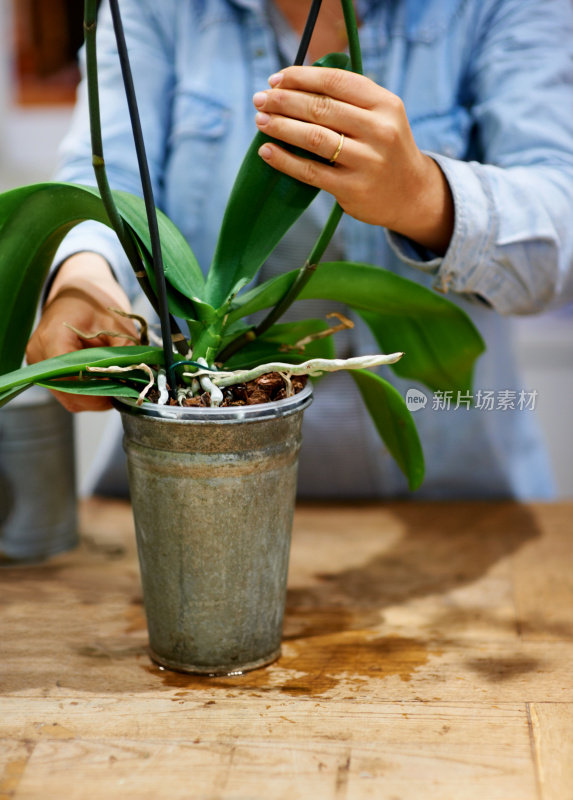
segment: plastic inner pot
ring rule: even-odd
[[[217,422],[238,423],[254,420],[278,418],[287,416],[307,408],[312,403],[312,385],[309,380],[305,387],[293,396],[270,402],[243,406],[233,406],[216,408],[204,407],[187,407],[163,405],[145,402],[139,407],[136,400],[131,398],[114,398],[112,402],[117,409],[124,413],[131,413],[159,418],[163,420],[204,422],[208,423]]]

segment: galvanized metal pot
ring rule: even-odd
[[[71,549],[78,544],[73,427],[72,416],[52,396],[47,390],[33,387],[0,410],[0,564],[39,562],[58,553]]]
[[[152,659],[165,666],[180,671],[210,674],[227,674],[256,668],[276,660],[280,652],[297,469],[303,411],[313,399],[310,384],[294,397],[266,404],[215,409],[165,407],[119,402],[115,405],[121,410],[145,606]]]

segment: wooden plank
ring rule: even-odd
[[[386,631],[425,638],[447,634],[460,638],[516,641],[518,635],[510,566],[511,555],[537,534],[530,511],[514,504],[415,504],[393,503],[388,505],[341,506],[333,512],[328,506],[308,505],[297,508],[289,580],[289,601],[284,635],[295,638],[337,630],[369,627],[383,621]]]
[[[526,507],[510,503],[304,505],[296,512],[283,655],[279,661],[265,669],[232,678],[200,678],[162,670],[149,661],[131,513],[128,505],[91,501],[82,507],[83,546],[40,567],[2,570],[0,604],[3,632],[0,645],[0,800],[59,796],[89,798],[162,796],[230,800],[308,799],[439,800],[539,800],[538,784],[545,800],[568,798],[571,729],[573,641],[567,617],[573,596],[564,564],[570,551],[569,519],[572,505]],[[533,702],[530,725],[525,704]],[[536,778],[534,752],[542,780]]]
[[[0,685],[3,693],[36,696],[72,696],[85,690],[96,695],[119,693],[146,694],[167,691],[181,691],[220,694],[249,692],[282,697],[329,697],[336,700],[348,697],[401,700],[466,700],[469,696],[487,702],[544,701],[573,701],[573,683],[570,676],[573,659],[573,643],[555,642],[549,650],[544,642],[483,642],[461,637],[411,635],[405,625],[401,632],[386,632],[383,626],[303,637],[284,642],[282,658],[270,667],[240,676],[213,679],[176,674],[156,667],[146,656],[146,632],[141,606],[130,602],[134,589],[127,584],[123,603],[113,591],[110,600],[95,607],[78,602],[24,603],[4,616]]]
[[[550,650],[538,641],[522,641],[516,631],[508,563],[532,537],[530,513],[513,504],[468,504],[419,508],[402,504],[367,506],[359,512],[346,505],[329,514],[320,506],[302,507],[297,517],[282,659],[267,669],[236,678],[211,682],[162,671],[149,663],[131,516],[125,504],[92,504],[83,548],[40,567],[4,570],[2,604],[5,635],[1,643],[0,688],[21,694],[69,696],[77,691],[150,693],[170,689],[273,693],[278,696],[366,697],[399,700],[465,700],[470,695],[487,702],[573,701],[573,685],[569,678],[573,641],[556,641]],[[519,535],[503,533],[516,528]]]
[[[21,734],[15,731],[13,737],[0,740],[0,800],[12,800],[19,787],[35,746],[35,742],[28,740],[21,740]]]
[[[527,718],[523,704],[499,707],[386,703],[353,707],[348,703],[322,704],[311,701],[283,703],[276,708],[263,699],[229,701],[213,704],[160,700],[138,701],[119,699],[71,703],[26,699],[14,711],[14,723],[26,735],[38,740],[29,767],[16,795],[19,800],[43,795],[84,799],[87,785],[90,798],[121,797],[226,798],[333,798],[430,798],[525,800],[536,798],[535,776],[531,758]]]
[[[571,567],[573,560],[573,515],[570,507],[548,505],[536,507],[536,517],[542,534],[530,540],[516,553],[512,563],[512,573],[520,634],[524,639],[540,641],[573,641],[573,571]]]
[[[573,704],[534,703],[530,707],[530,716],[541,790],[542,800],[573,800]]]

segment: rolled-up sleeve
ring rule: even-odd
[[[573,300],[573,7],[568,0],[508,0],[484,5],[470,64],[471,111],[481,162],[456,160],[439,154],[429,153],[439,164],[451,188],[455,212],[454,232],[446,254],[441,258],[419,250],[405,238],[388,231],[390,245],[401,260],[434,274],[434,288],[480,298],[502,314],[523,314],[535,312]]]
[[[122,21],[127,41],[156,204],[162,205],[162,178],[166,153],[167,132],[171,111],[174,66],[173,47],[169,31],[154,14],[150,3],[133,0],[125,0],[121,4]],[[142,191],[130,122],[108,2],[104,0],[98,18],[97,41],[98,70],[104,154],[109,182],[112,188],[140,195]],[[61,244],[54,261],[54,269],[73,253],[87,250],[101,254],[109,263],[119,281],[133,299],[138,294],[138,284],[113,230],[94,222],[85,222],[73,229]],[[70,130],[60,148],[60,162],[55,176],[58,181],[96,185],[92,165],[87,92],[85,77],[78,88],[78,98]],[[82,51],[81,66],[85,75],[85,55]]]

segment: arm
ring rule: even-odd
[[[168,24],[151,2],[127,0],[121,4],[122,16],[132,67],[156,202],[162,204],[161,189],[167,137],[171,114],[172,85],[174,80],[173,43]],[[97,50],[102,132],[107,173],[112,188],[140,195],[142,191],[125,95],[108,3],[104,1],[98,17]],[[83,79],[78,92],[78,98],[71,129],[62,145],[56,179],[68,182],[95,185],[92,166],[90,134],[86,83]],[[57,253],[55,263],[60,263],[76,252],[88,250],[99,253],[111,264],[119,281],[133,299],[139,292],[138,285],[113,231],[96,223],[84,223],[70,233]],[[85,60],[82,54],[82,68],[85,75]]]
[[[112,312],[109,308],[118,308],[126,312],[131,311],[128,298],[115,279],[107,262],[103,257],[95,253],[84,252],[73,255],[63,263],[53,281],[40,321],[29,342],[26,353],[29,364],[48,358],[88,347],[134,344],[130,337],[137,337],[137,331],[132,321]],[[70,411],[97,411],[112,408],[109,399],[53,392],[58,400]],[[76,330],[86,334],[101,333],[96,338],[84,339],[68,326],[72,325]]]
[[[110,306],[130,311],[129,296],[136,297],[139,287],[113,231],[94,222],[87,222],[72,230],[58,250],[45,304],[39,324],[28,345],[27,358],[30,363],[85,347],[134,343],[129,337],[138,335],[132,322],[109,311]],[[170,113],[170,89],[173,79],[173,64],[165,25],[153,17],[147,3],[126,0],[122,4],[122,16],[129,47],[156,201],[160,203],[160,187],[165,151],[166,132]],[[98,61],[104,152],[111,187],[140,195],[141,188],[132,134],[108,4],[104,3],[98,19]],[[72,128],[62,146],[62,159],[57,176],[59,180],[83,184],[96,184],[92,167],[87,95],[84,81],[80,87]],[[109,400],[55,393],[62,404],[71,411],[103,410],[111,406]],[[94,339],[85,339],[72,331],[65,323],[87,334],[109,330],[120,336],[103,333]]]
[[[274,144],[264,144],[259,153],[270,165],[302,181],[318,187],[334,195],[345,212],[361,221],[390,228],[438,253],[446,252],[453,230],[453,206],[451,194],[443,173],[434,160],[420,151],[416,146],[401,99],[362,75],[341,70],[307,67],[290,67],[268,79],[273,89],[255,94],[254,102],[257,109],[256,122],[260,130],[269,135],[318,155],[327,161],[338,151],[335,165],[322,163],[297,156]]]
[[[388,227],[390,243],[402,261],[435,274],[435,288],[483,299],[501,313],[530,313],[573,298],[573,64],[573,12],[568,0],[505,0],[478,4],[480,18],[471,28],[474,38],[467,45],[471,91],[471,108],[481,145],[480,162],[464,162],[435,154],[423,155],[416,147],[399,101],[375,85],[358,76],[337,77],[339,88],[323,90],[303,77],[303,67],[283,71],[279,89],[294,88],[327,98],[317,101],[312,99],[304,116],[296,106],[272,89],[257,108],[270,114],[270,122],[258,120],[260,129],[329,158],[336,148],[339,132],[349,133],[335,168],[294,158],[275,145],[264,155],[274,166],[331,192],[348,212],[363,221]],[[434,252],[425,260],[411,245],[412,241]],[[286,77],[296,76],[296,87],[284,82]],[[368,190],[368,206],[360,199]],[[290,116],[299,123],[295,132]],[[429,170],[427,158],[437,167]]]
[[[479,138],[480,162],[466,163],[435,155],[449,182],[454,196],[456,220],[452,241],[445,258],[437,264],[436,289],[480,296],[501,314],[532,313],[573,299],[573,42],[573,9],[567,0],[507,0],[501,3],[485,3],[469,77],[472,96],[472,112]]]

